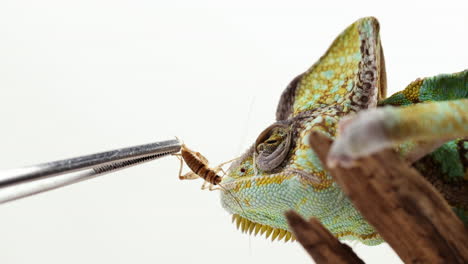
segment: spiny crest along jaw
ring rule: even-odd
[[[270,226],[257,223],[249,220],[237,214],[232,214],[232,223],[236,222],[237,229],[240,228],[243,233],[249,233],[249,235],[254,234],[255,236],[259,233],[264,236],[268,239],[271,234],[271,239],[273,242],[276,238],[279,241],[284,240],[284,242],[292,241],[291,242],[296,240],[295,236],[289,231],[283,229],[275,228]]]

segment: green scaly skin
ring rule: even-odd
[[[277,121],[263,132],[252,147],[232,165],[221,183],[223,187],[221,198],[223,207],[234,215],[243,229],[271,233],[275,236],[290,238],[284,212],[290,208],[307,218],[316,217],[334,234],[341,239],[358,240],[367,245],[374,245],[384,242],[371,225],[362,217],[322,165],[307,141],[311,131],[320,131],[334,140],[338,133],[338,123],[344,116],[358,114],[363,110],[392,105],[376,111],[384,111],[387,118],[375,123],[382,132],[385,139],[393,144],[400,144],[397,148],[403,156],[417,152],[426,143],[443,136],[449,140],[468,133],[466,118],[468,111],[468,75],[467,71],[451,75],[442,75],[415,81],[404,90],[385,100],[386,88],[385,65],[379,35],[379,26],[376,18],[368,17],[356,21],[337,37],[323,57],[307,71],[294,79],[282,94],[276,114]],[[464,198],[456,193],[451,192],[450,185],[459,186],[464,185],[467,177],[468,141],[456,138],[417,160],[413,165],[435,183],[448,188],[442,190],[460,217],[468,218]],[[419,115],[427,116],[431,109],[437,109],[440,114],[432,113],[433,121],[439,128],[410,125]],[[352,159],[359,157],[358,151],[345,151],[340,147],[352,144],[344,138],[335,151],[338,163],[343,152]],[[430,101],[437,101],[428,106],[420,103]],[[415,133],[421,133],[430,136],[416,137]]]

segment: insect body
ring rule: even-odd
[[[179,173],[179,180],[190,180],[199,178],[203,178],[206,182],[202,185],[202,189],[206,189],[206,184],[209,183],[209,190],[215,190],[213,186],[217,185],[221,182],[222,178],[219,174],[219,172],[223,172],[224,175],[226,173],[222,168],[222,166],[233,161],[233,160],[228,161],[220,164],[214,168],[210,168],[208,160],[200,153],[189,149],[184,143],[181,148],[181,154],[176,154],[179,158],[181,162]],[[184,161],[191,170],[192,171],[182,175],[183,162]]]

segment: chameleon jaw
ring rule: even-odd
[[[250,236],[252,233],[256,236],[257,234],[264,235],[268,239],[271,234],[271,239],[273,242],[276,238],[279,241],[284,240],[284,242],[292,241],[291,242],[296,240],[295,236],[289,231],[283,229],[277,228],[262,224],[251,221],[237,214],[232,214],[232,223],[236,222],[236,227],[244,233],[249,233]]]
[[[257,223],[247,219],[237,214],[232,214],[232,223],[236,222],[236,226],[238,230],[240,229],[243,233],[247,233],[250,235],[254,234],[255,237],[259,233],[264,236],[268,239],[271,234],[271,241],[279,241],[283,240],[285,242],[289,241],[293,242],[297,240],[294,234],[293,235],[290,231],[279,228],[275,228],[268,225]],[[339,239],[350,240],[358,239],[362,242],[369,245],[374,245],[379,244],[374,241],[379,241],[380,236],[377,232],[373,232],[368,234],[358,234],[354,232],[350,231],[347,231],[339,233],[333,235]]]

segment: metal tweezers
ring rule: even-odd
[[[102,175],[149,161],[168,155],[176,153],[180,151],[182,143],[177,139],[124,148],[67,159],[4,171],[0,171],[0,204],[26,197],[36,194],[55,189]]]

